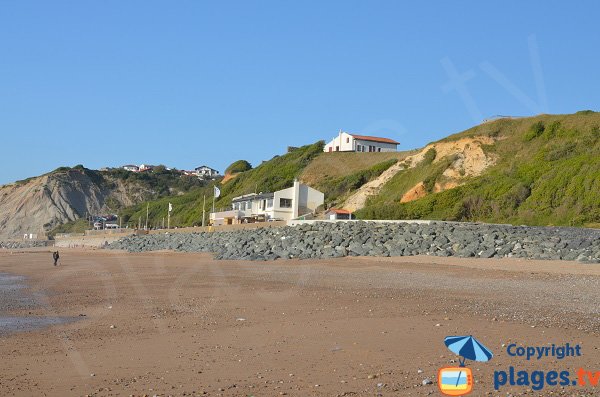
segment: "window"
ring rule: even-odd
[[[267,208],[272,208],[273,206],[273,201],[275,201],[271,198],[272,199],[267,199]]]
[[[347,143],[349,143],[350,142],[349,137],[347,137],[346,142]]]
[[[357,151],[360,152],[361,150],[361,145],[357,145]]]
[[[282,208],[292,208],[292,199],[280,198],[280,202],[279,206]]]
[[[381,152],[381,148],[378,148],[377,151],[380,152]]]
[[[252,206],[252,205],[251,201],[247,201],[249,202],[246,202],[246,208],[247,210],[251,210]]]

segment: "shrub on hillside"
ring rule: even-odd
[[[225,174],[233,174],[246,171],[253,169],[251,165],[248,161],[244,160],[238,160],[233,163],[227,167],[226,171],[225,169]]]
[[[544,133],[545,127],[544,123],[541,121],[539,121],[535,123],[531,125],[531,126],[528,130],[523,137],[523,141],[527,142],[538,137]]]
[[[435,148],[430,148],[425,154],[423,159],[421,165],[428,165],[432,163],[435,159],[437,155],[437,150],[436,152]]]

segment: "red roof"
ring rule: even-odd
[[[380,142],[385,143],[396,144],[396,145],[400,144],[400,143],[394,140],[387,138],[378,137],[370,136],[365,136],[361,135],[349,134],[352,136],[356,139],[368,141]]]
[[[347,210],[341,209],[332,209],[334,208],[330,209],[329,208],[328,212],[332,212],[338,214],[351,214],[351,212]]]

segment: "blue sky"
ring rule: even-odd
[[[569,113],[584,109],[598,110],[598,75],[600,36],[597,23],[600,7],[595,1],[562,2],[554,1],[457,2],[427,1],[336,1],[316,2],[256,1],[209,2],[193,1],[18,1],[0,1],[0,133],[3,151],[0,160],[0,184],[44,173],[63,165],[83,164],[90,169],[132,163],[164,164],[186,170],[205,163],[220,170],[239,158],[255,164],[285,151],[287,145],[300,145],[334,137],[340,128],[350,132],[391,137],[401,142],[400,149],[411,149],[473,126],[491,115],[530,115],[540,113]]]

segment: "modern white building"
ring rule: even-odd
[[[321,192],[295,180],[292,187],[271,193],[254,193],[232,198],[232,209],[227,211],[217,212],[210,214],[210,223],[213,225],[220,225],[282,220],[286,221],[310,214],[313,214],[318,208],[324,204],[324,194]]]
[[[398,142],[392,139],[379,137],[351,134],[346,132],[340,131],[337,137],[333,138],[330,142],[325,145],[324,150],[326,152],[393,152],[397,151]]]
[[[216,170],[204,165],[203,166],[197,167],[194,169],[195,173],[199,178],[206,179],[211,179],[219,176],[219,171]]]

